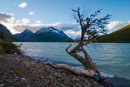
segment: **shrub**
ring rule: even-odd
[[[21,54],[21,51],[19,50],[19,46],[18,46],[14,44],[12,43],[14,42],[12,42],[6,38],[6,37],[1,31],[0,33],[0,51],[3,52],[10,54],[14,54],[15,53]]]
[[[14,44],[10,41],[6,40],[7,41],[3,41],[1,44],[1,47],[4,52],[10,54],[16,53],[20,54],[22,52],[19,50],[19,46],[18,46]]]

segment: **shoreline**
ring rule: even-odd
[[[17,87],[15,86],[22,87],[104,87],[104,86],[98,83],[93,79],[89,77],[80,76],[68,71],[64,69],[57,68],[57,69],[39,60],[33,59],[32,57],[26,56],[22,54],[21,55],[13,54],[5,54],[1,55],[0,53],[0,78],[0,87]]]
[[[118,77],[113,75],[113,76],[109,76],[109,74],[107,74],[108,76],[105,75],[103,75],[106,79],[105,79],[105,82],[111,83],[113,85],[113,87],[130,87],[130,79],[127,79],[122,77]],[[56,62],[54,63],[54,61],[49,61],[51,63],[55,64],[56,66],[57,64],[62,64],[62,63],[58,63],[58,62]],[[31,57],[37,60],[39,60],[39,58],[38,57]],[[46,62],[46,60],[40,60],[40,61],[42,61],[42,62]],[[73,67],[72,65],[69,65],[70,67]],[[83,69],[83,68],[78,68],[78,69]],[[25,56],[26,54],[24,54]],[[75,67],[76,68],[76,67]],[[106,73],[105,73],[106,74]]]

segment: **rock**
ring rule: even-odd
[[[25,80],[27,79],[22,77],[21,80]]]
[[[17,55],[17,53],[14,53],[14,55]]]
[[[0,87],[4,87],[6,85],[4,84],[0,84]]]

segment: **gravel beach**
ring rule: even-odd
[[[52,66],[48,63],[45,63],[39,60],[37,60],[27,56],[20,54],[22,55],[14,54],[0,54],[0,87],[105,87],[100,84],[96,82],[96,81],[89,77],[87,77],[76,75],[71,72],[68,71],[64,69],[59,69]]]

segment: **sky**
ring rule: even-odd
[[[86,9],[87,12],[86,15],[93,13],[99,9],[103,9],[99,15],[98,17],[103,17],[108,14],[110,14],[112,15],[110,20],[108,20],[109,22],[110,23],[106,25],[106,29],[110,30],[109,31],[108,33],[110,33],[127,25],[130,24],[130,10],[129,12],[130,6],[129,7],[130,0],[0,0],[1,1],[0,6],[0,23],[4,24],[11,32],[12,34],[19,33],[26,29],[26,28],[31,30],[34,32],[38,30],[43,27],[47,27],[52,26],[58,29],[58,30],[62,30],[65,33],[70,37],[72,38],[76,38],[80,36],[80,28],[73,16],[74,12],[73,13],[72,9],[77,9],[79,6],[81,10],[81,12]]]

